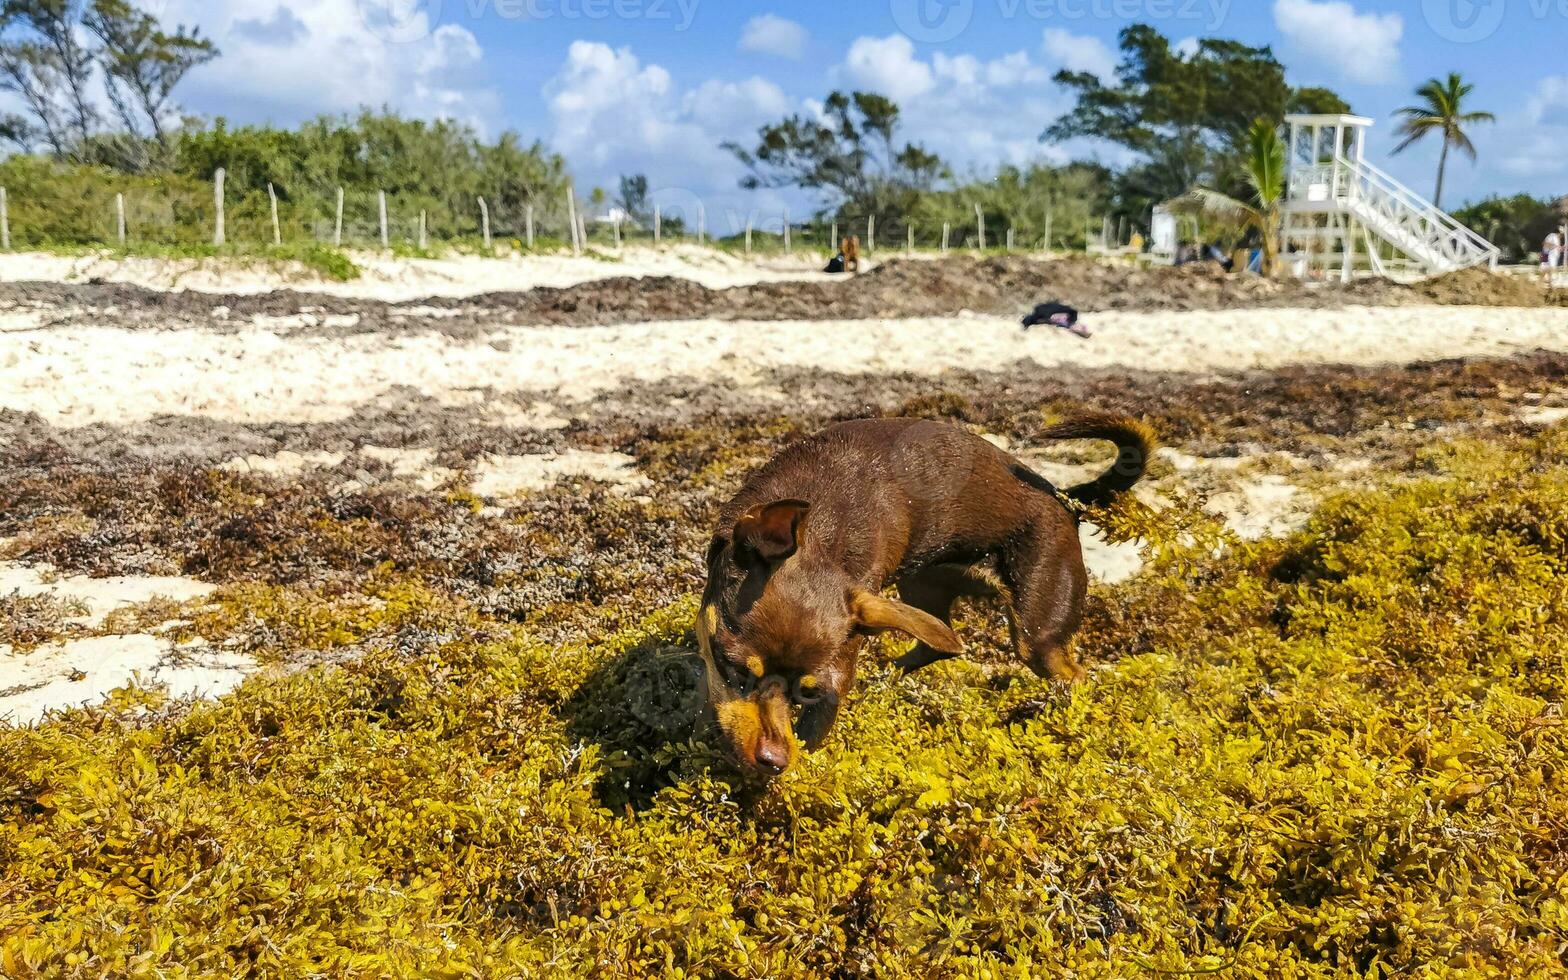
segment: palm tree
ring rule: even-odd
[[[1449,152],[1451,148],[1458,148],[1474,162],[1478,153],[1465,128],[1474,124],[1495,122],[1495,116],[1491,112],[1465,111],[1464,104],[1475,86],[1465,82],[1459,73],[1450,73],[1445,81],[1433,77],[1416,90],[1422,104],[1402,108],[1395,114],[1403,119],[1397,131],[1405,140],[1393,151],[1398,154],[1430,133],[1441,133],[1443,139],[1433,204],[1440,207]]]
[[[1276,124],[1267,119],[1259,118],[1253,122],[1246,135],[1242,151],[1242,166],[1246,181],[1252,192],[1252,202],[1247,202],[1199,185],[1167,205],[1170,211],[1202,216],[1242,233],[1256,231],[1262,242],[1262,272],[1267,277],[1277,273],[1279,247],[1282,237],[1286,152]]]

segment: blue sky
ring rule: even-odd
[[[1330,85],[1377,123],[1368,142],[1373,160],[1430,196],[1437,146],[1392,157],[1392,113],[1424,78],[1458,69],[1476,84],[1475,105],[1498,113],[1499,124],[1476,130],[1481,164],[1455,163],[1445,197],[1451,204],[1497,192],[1568,194],[1568,0],[991,0],[875,0],[775,3],[704,0],[180,0],[146,0],[168,19],[197,23],[223,47],[226,56],[194,77],[182,96],[193,110],[243,121],[289,122],[366,103],[469,120],[491,134],[511,127],[566,154],[581,187],[612,186],[617,174],[643,172],[671,207],[703,198],[716,224],[812,203],[799,196],[739,191],[739,168],[717,144],[754,135],[757,125],[791,111],[809,111],[831,88],[871,88],[895,97],[905,109],[906,133],[966,171],[985,172],[999,163],[1091,155],[1114,163],[1117,151],[1089,144],[1055,147],[1039,144],[1036,135],[1070,103],[1050,78],[1061,67],[1110,73],[1118,30],[1136,20],[1153,24],[1175,40],[1217,35],[1273,46],[1295,85]]]

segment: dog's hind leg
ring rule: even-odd
[[[905,603],[935,616],[950,625],[953,606],[960,597],[989,597],[997,594],[997,585],[980,572],[963,564],[943,564],[928,567],[898,579],[897,586],[900,598]],[[896,664],[908,672],[955,656],[935,650],[923,643],[918,643],[910,652],[897,660]]]
[[[1075,527],[1070,521],[1041,519],[1022,533],[1003,553],[1002,575],[1012,592],[1010,622],[1015,648],[1037,674],[1070,683],[1082,680],[1087,672],[1071,655],[1070,642],[1080,623],[1088,582]]]

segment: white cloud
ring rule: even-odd
[[[613,189],[620,174],[646,173],[656,200],[693,221],[696,199],[706,201],[710,231],[727,234],[745,225],[744,208],[755,207],[763,214],[778,215],[783,202],[776,194],[742,195],[737,185],[743,171],[737,160],[720,145],[728,139],[748,143],[762,124],[776,120],[796,107],[773,82],[757,77],[735,82],[709,80],[682,92],[662,65],[644,63],[632,50],[579,39],[570,45],[565,62],[544,88],[553,128],[550,147],[566,156],[582,190],[591,185]]]
[[[935,82],[933,68],[916,57],[913,43],[904,35],[891,35],[885,38],[861,37],[853,41],[846,56],[845,67],[850,77],[856,85],[879,93],[899,102],[916,98],[931,90]]]
[[[730,132],[757,127],[761,121],[777,119],[788,113],[792,106],[782,90],[772,82],[756,76],[740,82],[706,81],[684,95],[681,103],[683,112],[694,121],[717,132]]]
[[[1405,27],[1400,14],[1358,13],[1350,3],[1339,0],[1275,0],[1274,22],[1291,47],[1341,73],[1351,81],[1374,84],[1395,81],[1399,76],[1400,44]]]
[[[987,61],[968,54],[950,55],[934,51],[929,63],[918,58],[908,39],[897,35],[885,38],[862,37],[853,42],[843,65],[831,76],[834,83],[874,90],[893,98],[901,107],[901,138],[921,144],[940,155],[962,173],[977,169],[986,173],[1003,164],[1024,166],[1037,161],[1066,162],[1076,149],[1044,145],[1038,139],[1041,130],[1069,107],[1065,95],[1050,82],[1051,71],[1023,50]]]
[[[1488,141],[1497,145],[1499,165],[1504,172],[1517,177],[1551,179],[1554,193],[1560,193],[1563,167],[1564,147],[1568,145],[1568,74],[1543,78],[1521,114],[1502,117],[1496,131]]]
[[[766,13],[749,19],[743,30],[739,45],[741,50],[798,60],[803,57],[809,37],[806,28],[796,22],[771,13]]]
[[[1200,50],[1200,39],[1195,36],[1188,36],[1177,41],[1171,48],[1179,55],[1189,59],[1198,54]]]
[[[1106,81],[1114,80],[1118,59],[1116,53],[1102,41],[1092,36],[1074,34],[1062,28],[1050,28],[1045,30],[1042,45],[1045,52],[1051,59],[1070,71],[1090,73]]]
[[[1559,75],[1542,79],[1535,94],[1531,99],[1529,105],[1529,119],[1537,125],[1568,126],[1568,75]]]
[[[389,106],[412,115],[450,117],[482,126],[498,118],[501,102],[479,41],[471,31],[457,24],[433,25],[422,11],[398,24],[386,20],[386,0],[319,0],[308,5],[261,0],[168,0],[159,12],[165,24],[198,24],[222,49],[222,57],[195,71],[179,93],[190,109],[207,114],[288,124],[320,113],[351,111],[361,106]]]

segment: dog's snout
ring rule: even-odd
[[[755,758],[758,768],[767,775],[774,776],[783,773],[789,764],[789,752],[787,746],[765,742],[758,746]]]

